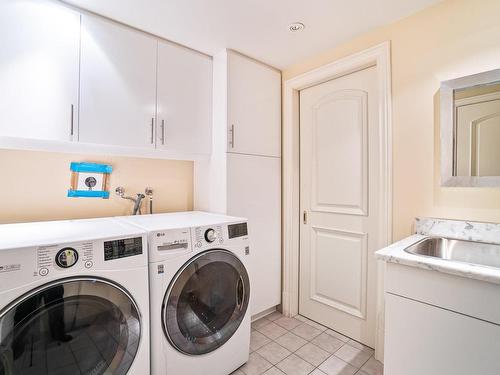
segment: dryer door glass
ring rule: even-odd
[[[46,285],[25,295],[0,312],[0,375],[14,375],[33,374],[42,375],[59,374],[64,375],[87,374],[126,374],[137,352],[141,335],[140,318],[137,306],[128,293],[116,285],[103,279],[77,278]]]
[[[178,350],[184,353],[192,355],[204,354],[212,351],[223,345],[236,331],[244,318],[248,305],[250,288],[248,275],[244,266],[236,256],[227,250],[216,249],[199,254],[184,265],[174,278],[167,291],[163,306],[163,328],[170,343]]]

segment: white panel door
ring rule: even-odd
[[[154,127],[156,95],[156,70],[157,40],[145,34],[109,21],[90,16],[82,15],[81,54],[80,119],[79,140],[83,142],[136,147],[155,147],[155,132]]]
[[[227,212],[231,215],[248,218],[250,246],[250,268],[251,293],[250,303],[252,316],[281,303],[281,158],[234,154],[228,154],[227,196],[228,201]]]
[[[37,0],[1,0],[0,8],[0,136],[5,136],[67,141],[73,139],[72,134],[76,129],[78,97],[80,22],[79,14],[53,1]]]
[[[390,294],[386,292],[385,303],[385,342],[384,375],[436,375],[451,374],[456,375],[489,374],[500,374],[500,326],[451,311]]]
[[[458,176],[500,176],[500,147],[498,147],[500,140],[500,99],[496,99],[456,107],[457,131],[456,147],[457,151],[457,165],[456,167]]]
[[[281,76],[280,72],[263,64],[233,52],[228,52],[228,152],[281,157]]]
[[[376,67],[371,67],[300,91],[300,133],[301,209],[304,216],[301,222],[299,312],[308,317],[365,344],[373,347],[375,342],[376,276],[376,262],[373,254],[380,246],[378,239],[380,228],[378,195],[379,191],[379,130]]]
[[[166,42],[159,41],[158,49],[158,105],[157,144],[159,148],[182,153],[192,153],[209,154],[211,150],[212,96],[212,58],[188,49]]]

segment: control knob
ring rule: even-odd
[[[57,253],[55,261],[58,266],[62,268],[69,268],[76,264],[78,260],[78,252],[73,248],[67,247],[62,249]]]
[[[206,241],[210,243],[214,242],[217,238],[217,234],[215,230],[211,228],[205,231],[205,235],[204,236]]]

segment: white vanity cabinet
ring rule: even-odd
[[[155,148],[156,63],[157,49],[157,39],[143,33],[98,17],[82,15],[81,38],[79,142],[135,147]]]
[[[384,375],[447,375],[500,374],[500,298],[500,285],[388,262],[386,276],[385,313],[385,342]]]
[[[70,141],[77,125],[79,66],[80,14],[72,10],[50,1],[42,0],[1,0],[0,5],[0,136],[47,140]]]
[[[159,41],[158,46],[157,99],[157,135],[156,140],[157,148],[171,152],[186,153],[207,154],[211,153],[212,89],[212,58],[189,49],[167,42]]]
[[[228,76],[228,123],[228,152],[234,153],[258,155],[277,157],[281,157],[281,73],[277,70],[266,65],[232,51],[228,51]]]

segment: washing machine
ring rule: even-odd
[[[150,373],[149,340],[149,301],[147,243],[145,232],[139,228],[114,219],[99,219],[0,225],[0,375],[73,375],[77,374],[96,375],[145,375]]]
[[[198,212],[147,215],[124,218],[129,223],[133,223],[148,231],[150,290],[151,332],[151,359],[152,375],[224,375],[229,374],[245,363],[249,356],[250,330],[250,313],[249,309],[250,289],[247,261],[250,251],[247,223],[245,219]]]

